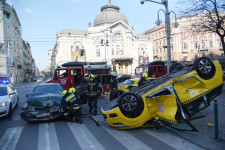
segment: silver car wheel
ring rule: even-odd
[[[128,111],[132,111],[136,109],[137,105],[137,98],[131,95],[126,95],[126,97],[125,95],[121,101],[121,105],[124,110]]]
[[[199,69],[202,73],[206,74],[210,72],[212,67],[210,61],[206,59],[202,59],[199,63],[198,68],[199,66]]]

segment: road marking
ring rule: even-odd
[[[200,147],[191,143],[186,140],[182,138],[172,134],[167,131],[162,129],[158,130],[150,130],[142,129],[142,131],[152,136],[161,141],[178,150],[183,150],[185,148],[187,150],[193,150],[193,149],[197,150],[201,150],[204,149]]]
[[[151,148],[146,145],[138,139],[133,136],[126,131],[124,130],[119,130],[113,129],[110,127],[106,126],[102,126],[103,128],[117,140],[128,149],[131,150],[138,150],[136,149],[143,150],[151,150]]]
[[[0,141],[0,149],[3,150],[14,150],[21,134],[23,127],[13,127],[15,128],[10,128],[6,130],[5,134],[3,136]]]
[[[38,144],[38,150],[60,150],[60,147],[59,146],[57,137],[54,125],[54,123],[43,123],[45,124],[40,124],[39,127]]]
[[[68,125],[70,128],[73,134],[80,146],[82,150],[90,150],[88,149],[97,150],[103,150],[105,149],[92,134],[83,124],[80,124],[69,122]]]

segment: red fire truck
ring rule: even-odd
[[[135,71],[135,75],[131,77],[134,78],[138,78],[142,76],[144,74],[142,73],[147,73],[149,77],[152,77],[157,78],[166,74],[167,74],[167,69],[166,62],[164,61],[155,61],[147,63],[143,64],[140,64],[140,65],[136,67]],[[172,61],[171,64],[169,71],[170,72],[171,72],[176,68],[184,67],[179,63],[174,62],[176,61]]]
[[[108,92],[110,87],[111,67],[112,66],[108,65],[104,62],[70,62],[62,64],[62,67],[56,68],[52,79],[48,81],[45,82],[48,83],[61,83],[61,84],[65,90],[67,90],[71,87],[75,87],[77,92],[84,93],[85,91],[85,86],[81,84],[81,82],[84,78],[84,74],[89,73],[95,75],[97,80],[99,83],[99,89],[100,93],[104,92]]]

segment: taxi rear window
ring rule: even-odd
[[[130,80],[126,80],[123,84],[124,85],[132,85],[135,81]]]

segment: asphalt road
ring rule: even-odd
[[[158,131],[151,128],[141,128],[130,130],[116,130],[112,128],[106,124],[97,125],[95,121],[93,121],[88,113],[88,105],[84,103],[82,112],[83,114],[83,124],[75,123],[70,123],[63,121],[57,121],[46,123],[29,123],[20,119],[20,111],[22,107],[25,103],[26,99],[25,95],[32,91],[34,87],[38,83],[24,83],[16,86],[17,91],[19,94],[20,102],[18,107],[12,113],[11,117],[5,118],[0,118],[0,150],[62,150],[80,150],[78,149],[87,150],[91,149],[100,150],[104,149],[115,150],[122,150],[126,149],[137,150],[137,149],[144,150],[158,149],[163,150],[177,149],[188,150],[186,149],[194,150],[203,149],[203,148],[170,132],[170,131],[165,128],[163,128]],[[101,116],[100,107],[105,104],[108,100],[110,94],[105,94],[98,99],[98,107],[99,111],[98,115]]]

